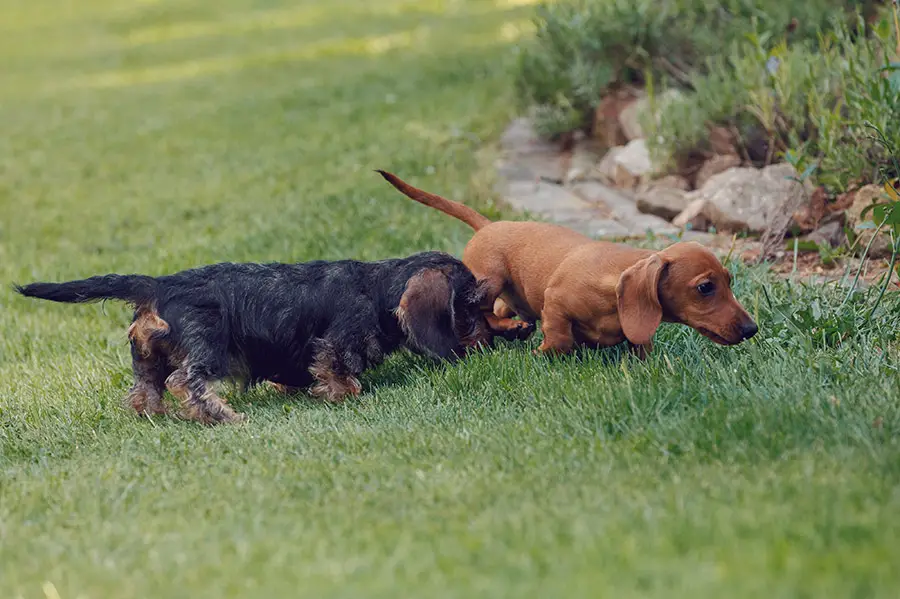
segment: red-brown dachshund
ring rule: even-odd
[[[464,251],[463,261],[487,291],[484,304],[489,324],[497,333],[522,329],[528,333],[540,318],[544,335],[539,351],[568,353],[578,344],[600,347],[614,345],[627,340],[642,358],[652,348],[651,339],[662,321],[688,325],[721,345],[734,345],[757,334],[757,325],[731,292],[731,275],[708,249],[695,242],[679,242],[659,252],[608,242],[597,241],[562,226],[539,222],[491,221],[469,207],[411,186],[389,172],[378,171],[387,181],[410,198],[457,218],[476,230]]]

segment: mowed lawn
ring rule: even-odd
[[[364,396],[339,408],[261,390],[226,393],[250,423],[212,429],[168,418],[140,419],[119,405],[132,377],[125,332],[130,312],[120,304],[67,306],[13,296],[8,283],[76,278],[113,271],[161,274],[211,262],[391,257],[433,248],[460,254],[470,233],[464,226],[402,197],[371,171],[385,167],[421,185],[500,215],[490,196],[491,145],[515,110],[509,68],[533,7],[523,0],[261,0],[5,1],[0,22],[0,556],[0,597],[46,598],[161,597],[770,597],[896,597],[900,590],[900,417],[896,346],[875,347],[863,333],[829,344],[802,327],[774,327],[764,291],[777,303],[810,302],[819,291],[791,291],[756,270],[738,270],[737,295],[760,320],[761,334],[738,348],[718,348],[685,327],[663,325],[652,358],[641,364],[617,348],[550,360],[530,355],[537,340],[500,346],[454,366],[435,366],[401,353],[365,377]]]

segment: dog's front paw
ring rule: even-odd
[[[501,335],[504,339],[509,341],[526,340],[534,331],[536,327],[533,323],[522,321],[516,321],[516,324],[508,328],[501,333]]]
[[[535,323],[531,322],[526,322],[522,321],[521,325],[517,330],[518,334],[517,339],[520,340],[525,340],[529,338],[535,331],[536,327]]]

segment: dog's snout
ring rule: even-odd
[[[742,323],[741,330],[742,338],[746,340],[751,338],[758,333],[758,326],[753,320],[749,320],[743,324]]]

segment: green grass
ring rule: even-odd
[[[131,378],[125,335],[129,312],[121,305],[65,306],[23,300],[4,287],[0,298],[0,597],[558,597],[894,597],[900,585],[900,460],[897,356],[893,299],[876,319],[883,328],[857,327],[839,344],[819,337],[819,323],[845,327],[840,296],[774,283],[759,271],[742,269],[736,290],[763,326],[759,337],[737,348],[717,348],[686,328],[664,325],[650,360],[641,364],[615,348],[549,361],[529,354],[535,343],[506,344],[455,366],[434,366],[401,353],[365,377],[366,394],[339,408],[258,391],[229,397],[251,420],[244,426],[209,429],[170,419],[139,419],[119,406]],[[531,10],[520,1],[348,0],[287,2],[170,0],[143,3],[11,1],[0,24],[0,280],[69,279],[108,271],[161,273],[221,260],[374,259],[436,248],[459,254],[469,234],[464,226],[404,199],[370,171],[387,167],[430,189],[474,200],[497,215],[485,190],[490,146],[511,114],[512,41]],[[776,316],[792,306],[803,308],[808,328]]]

